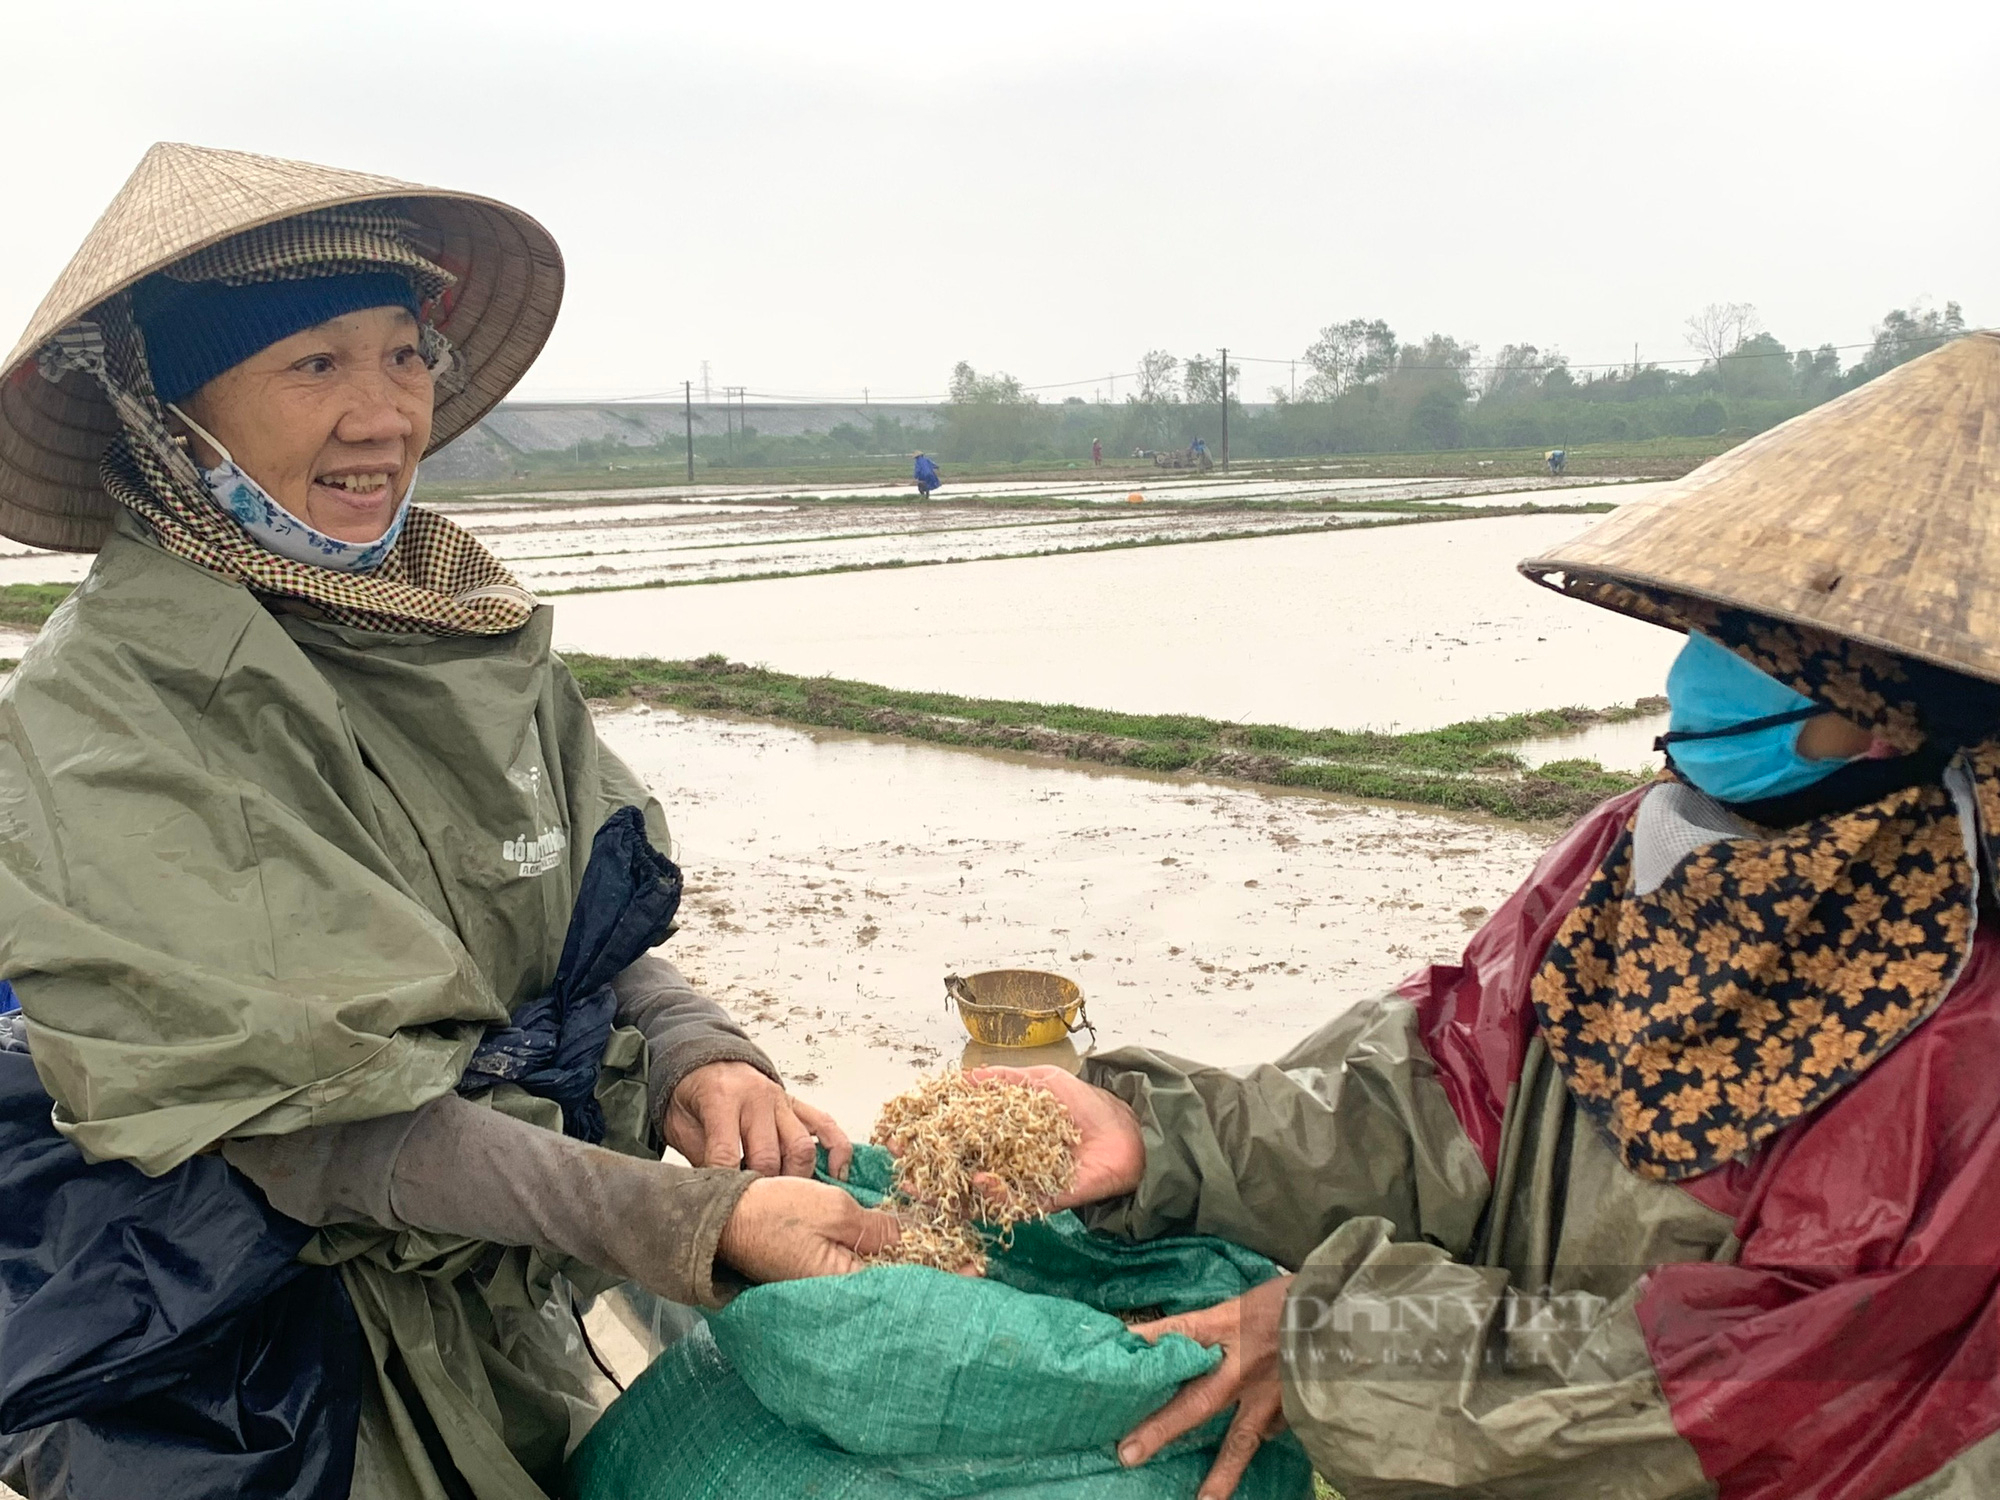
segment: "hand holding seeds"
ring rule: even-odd
[[[1014,1225],[1078,1204],[1131,1192],[1144,1172],[1144,1144],[1135,1118],[1122,1101],[1054,1067],[990,1068],[935,1076],[886,1105],[872,1137],[897,1157],[893,1211],[904,1225],[899,1241],[873,1258],[880,1263],[910,1263],[978,1275],[984,1273],[987,1238],[973,1221],[1007,1238]]]
[[[1044,1217],[1074,1179],[1072,1148],[1081,1138],[1058,1100],[1050,1093],[1017,1082],[948,1071],[893,1099],[884,1109],[872,1138],[896,1155],[894,1212],[903,1224],[900,1240],[875,1258],[882,1263],[916,1264],[976,1275],[984,1271],[987,1239],[971,1222],[977,1220],[1006,1239],[1016,1223]]]
[[[1049,1093],[1063,1108],[1076,1135],[1073,1153],[1074,1172],[1068,1185],[1039,1206],[1046,1213],[1127,1195],[1137,1189],[1145,1169],[1145,1143],[1136,1117],[1126,1102],[1056,1066],[1039,1066],[1028,1068],[988,1067],[967,1074],[968,1079],[1026,1086]],[[974,1189],[987,1199],[1005,1195],[1005,1185],[988,1173],[974,1178]]]

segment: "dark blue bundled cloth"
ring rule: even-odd
[[[616,1001],[610,984],[617,974],[668,936],[682,896],[683,880],[679,868],[650,845],[640,809],[628,805],[615,812],[596,833],[551,991],[517,1009],[507,1027],[491,1030],[470,1059],[457,1091],[472,1097],[502,1082],[513,1082],[534,1094],[555,1099],[562,1106],[565,1134],[596,1144],[605,1137],[605,1121],[594,1095],[601,1060],[611,1031]]]
[[[343,1500],[350,1494],[366,1349],[338,1270],[304,1265],[295,1258],[315,1231],[281,1215],[219,1155],[202,1155],[155,1179],[122,1162],[91,1163],[52,1125],[52,1102],[35,1073],[11,987],[0,980],[0,1437],[0,1472],[25,1477],[36,1500],[92,1500],[125,1495]],[[610,980],[668,934],[682,895],[681,871],[649,845],[639,809],[621,807],[596,834],[552,988],[481,1042],[459,1091],[478,1094],[504,1080],[561,1103],[567,1134],[601,1141],[605,1123],[593,1093],[616,1007]]]
[[[345,1500],[351,1485],[363,1358],[359,1325],[337,1272],[295,1260],[314,1230],[278,1215],[220,1156],[202,1156],[156,1179],[123,1162],[90,1163],[52,1124],[50,1100],[34,1070],[18,1015],[0,1021],[0,1339],[0,1472],[20,1465],[37,1500],[92,1500],[117,1495],[294,1497],[298,1500]]]

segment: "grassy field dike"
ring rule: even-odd
[[[566,658],[586,696],[601,700],[646,702],[686,710],[1030,754],[1469,810],[1530,822],[1571,821],[1608,796],[1640,785],[1640,779],[1587,760],[1555,761],[1531,770],[1505,744],[1662,711],[1662,698],[1609,709],[1565,708],[1476,720],[1427,731],[1399,734],[1249,725],[1182,715],[1137,715],[1086,708],[906,691],[827,677],[803,677],[735,663],[717,655],[680,662],[576,655]]]
[[[1559,760],[1531,769],[1505,746],[1536,737],[1657,713],[1666,706],[1658,697],[1607,709],[1568,707],[1468,721],[1432,730],[1398,734],[1236,723],[1183,715],[1140,715],[1088,708],[901,690],[829,677],[804,677],[733,662],[718,655],[682,661],[574,655],[565,658],[587,698],[614,703],[644,702],[684,710],[1174,773],[1475,811],[1526,822],[1568,822],[1609,796],[1640,784],[1632,774],[1607,770],[1594,760]],[[0,588],[0,624],[37,628],[69,592],[68,585],[16,584]]]

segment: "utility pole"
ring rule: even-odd
[[[710,362],[704,359],[701,364],[704,392],[704,402],[705,406],[712,404],[710,381]]]
[[[1220,373],[1221,408],[1221,457],[1223,470],[1228,471],[1230,461],[1228,417],[1228,386],[1229,370],[1226,345],[1221,350]]]
[[[691,382],[684,382],[684,408],[686,443],[686,469],[687,479],[690,484],[694,481],[694,455],[692,443],[692,421]]]

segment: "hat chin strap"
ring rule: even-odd
[[[220,456],[224,463],[235,464],[233,456],[224,444],[198,423],[176,404],[169,402],[163,403],[167,411],[171,413]]]

